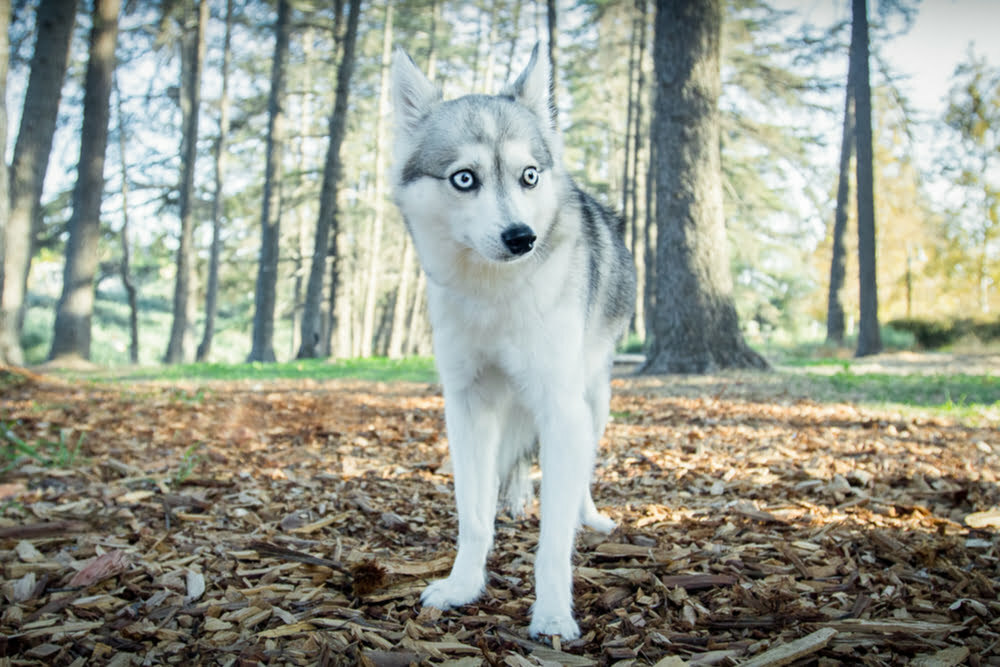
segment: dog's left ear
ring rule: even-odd
[[[504,90],[502,94],[511,96],[521,104],[529,108],[550,127],[554,127],[554,112],[551,95],[551,62],[546,51],[540,49],[540,43],[536,42],[528,64],[524,70],[513,83]]]
[[[399,130],[408,131],[412,130],[428,111],[442,99],[441,92],[419,69],[409,56],[401,48],[397,48],[392,62],[391,77],[392,98],[397,127]]]

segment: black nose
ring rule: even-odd
[[[510,252],[516,255],[522,255],[532,250],[536,237],[532,229],[528,226],[524,224],[515,224],[504,230],[501,234],[501,239]]]

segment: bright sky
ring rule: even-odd
[[[970,43],[974,44],[975,53],[994,67],[1000,66],[1000,0],[924,0],[918,3],[918,13],[910,31],[883,46],[882,50],[897,72],[908,75],[909,79],[900,85],[915,108],[924,114],[939,117],[944,111],[948,92],[951,86],[951,76],[957,64],[965,59]],[[847,19],[850,14],[850,3],[846,0],[776,0],[775,6],[795,11],[806,21],[818,26],[830,25],[833,21]],[[869,15],[874,15],[879,0],[869,0]]]
[[[954,67],[966,57],[971,42],[977,56],[984,57],[993,67],[1000,66],[1000,3],[996,0],[923,0],[915,24],[907,34],[895,40],[885,51],[899,70],[907,72],[911,77],[907,87],[913,103],[922,110],[939,115],[943,113]]]

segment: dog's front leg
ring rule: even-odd
[[[559,635],[565,640],[579,637],[579,628],[572,615],[572,554],[576,530],[588,488],[593,460],[593,431],[590,410],[583,398],[574,399],[564,395],[550,400],[550,407],[540,425],[540,461],[542,469],[540,538],[535,564],[536,600],[529,629],[532,635]]]
[[[459,528],[457,555],[450,574],[447,578],[433,583],[424,590],[421,600],[424,605],[441,609],[447,609],[470,603],[479,597],[485,589],[485,561],[493,540],[498,492],[497,453],[500,439],[499,419],[494,407],[473,387],[454,392],[445,391],[446,422],[454,474],[454,482]]]

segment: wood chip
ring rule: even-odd
[[[953,647],[938,651],[932,654],[923,654],[917,656],[909,663],[911,667],[953,667],[963,664],[971,653],[967,647]]]
[[[117,575],[125,571],[129,566],[129,561],[127,556],[123,551],[115,550],[103,554],[90,561],[70,579],[68,586],[73,587],[88,587],[100,581]]]
[[[907,620],[903,621],[879,620],[867,620],[857,619],[825,623],[826,628],[838,630],[842,632],[891,634],[892,633],[900,633],[918,636],[928,634],[945,634],[960,631],[964,627],[960,625]]]
[[[742,667],[778,667],[789,664],[797,660],[812,654],[822,649],[838,634],[837,630],[828,627],[817,630],[806,636],[768,650],[742,663]]]
[[[965,517],[965,524],[973,528],[984,528],[989,527],[996,528],[1000,528],[1000,508],[988,511],[978,512],[970,514]]]
[[[1000,431],[993,425],[790,398],[780,373],[762,382],[727,379],[724,394],[714,379],[619,379],[592,486],[596,504],[620,526],[610,537],[581,530],[574,553],[573,606],[583,636],[572,641],[532,641],[527,635],[535,593],[533,563],[538,544],[538,514],[498,520],[485,593],[472,603],[447,611],[422,607],[420,596],[430,579],[446,576],[454,561],[457,529],[452,480],[434,473],[448,453],[440,388],[347,381],[256,381],[251,391],[245,383],[143,384],[122,389],[110,383],[15,385],[0,392],[5,425],[24,440],[57,433],[87,434],[73,470],[21,466],[7,482],[22,490],[0,519],[0,629],[7,654],[40,663],[262,663],[400,665],[415,662],[461,666],[650,665],[789,663],[895,664],[902,656],[923,667],[953,667],[997,651],[995,618],[1000,614],[1000,531],[989,521],[1000,505]],[[193,487],[175,484],[179,466],[190,461],[191,442],[201,443]],[[371,563],[368,591],[355,590],[356,565]]]

